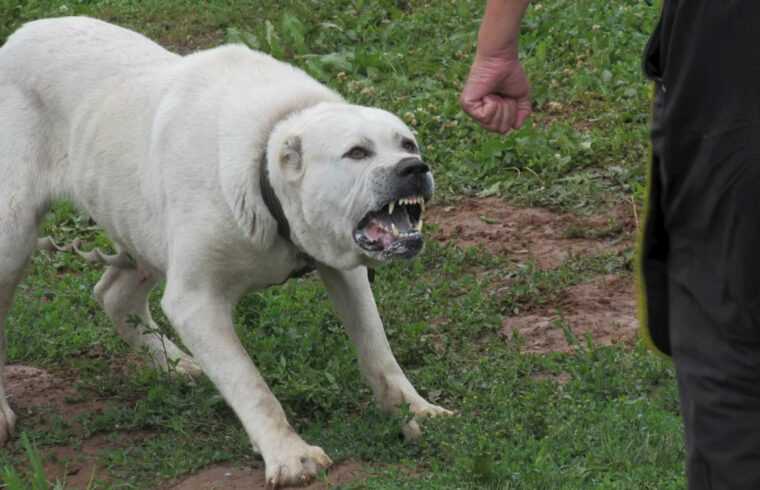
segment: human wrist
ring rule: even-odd
[[[518,43],[516,40],[513,42],[496,46],[492,46],[481,44],[477,48],[474,59],[475,63],[486,63],[518,61]]]
[[[478,40],[476,58],[486,59],[518,60],[518,49],[522,18],[531,0],[488,0],[478,34]]]

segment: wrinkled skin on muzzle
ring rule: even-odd
[[[383,110],[345,104],[320,104],[290,119],[276,128],[270,141],[268,153],[274,157],[269,164],[273,182],[291,226],[295,243],[316,260],[340,269],[380,263],[399,258],[409,259],[417,255],[424,246],[422,228],[426,203],[431,200],[434,190],[434,180],[429,167],[423,160],[413,133],[399,118]]]

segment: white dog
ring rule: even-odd
[[[391,410],[406,402],[419,417],[451,413],[424,400],[404,375],[389,347],[367,278],[367,267],[397,257],[413,257],[422,247],[422,215],[433,190],[432,175],[420,157],[413,133],[398,118],[382,110],[351,105],[297,69],[241,46],[228,46],[179,57],[136,33],[90,18],[63,18],[29,23],[10,37],[0,53],[0,340],[14,290],[37,243],[37,228],[53,199],[69,199],[89,214],[111,237],[118,254],[108,257],[94,250],[87,258],[109,264],[94,293],[126,342],[149,351],[161,367],[171,362],[187,374],[203,370],[236,413],[265,462],[267,483],[272,486],[305,482],[331,463],[324,451],[303,441],[290,426],[281,407],[241,345],[233,327],[233,307],[246,291],[281,283],[300,270],[316,268],[358,352],[361,369],[381,408]],[[161,279],[167,280],[161,306],[193,358],[168,341],[140,331],[127,319],[136,316],[151,326],[147,300],[150,289]],[[6,349],[0,342],[0,446],[7,440],[16,422],[1,381]]]

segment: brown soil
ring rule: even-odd
[[[538,208],[521,208],[509,205],[499,198],[475,198],[460,200],[454,204],[432,207],[427,220],[435,225],[432,238],[463,248],[481,246],[491,253],[521,263],[532,261],[541,269],[554,269],[572,257],[622,251],[632,246],[638,219],[632,207],[624,203],[600,215],[585,217]],[[622,342],[631,343],[635,337],[637,328],[633,282],[631,277],[610,275],[596,278],[590,282],[573,286],[561,292],[559,300],[551,306],[530,310],[521,316],[504,318],[502,334],[510,339],[517,335],[522,339],[522,350],[527,353],[568,352],[573,349],[566,339],[562,324],[568,326],[580,343],[585,344],[586,335],[590,335],[595,344],[608,345]],[[497,288],[506,286],[502,284],[494,284]]]
[[[29,366],[15,365],[10,365],[5,368],[6,384],[11,404],[19,416],[41,409],[51,408],[66,421],[71,422],[77,416],[87,412],[100,411],[105,406],[104,402],[90,399],[84,400],[74,386],[74,380],[67,380],[41,369]]]
[[[86,440],[75,446],[59,446],[46,448],[42,450],[45,472],[49,480],[65,482],[65,489],[77,490],[90,488],[90,482],[97,482],[104,483],[109,481],[108,472],[100,463],[99,458],[100,454],[118,448],[126,448],[139,444],[153,435],[147,432],[117,433],[100,434]]]
[[[172,490],[262,490],[267,488],[265,484],[265,475],[263,465],[258,468],[242,468],[230,465],[217,465],[205,469],[168,488]],[[337,485],[343,485],[363,477],[366,473],[359,463],[348,461],[336,465],[328,471],[326,481],[316,481],[304,487],[297,487],[312,490],[321,490],[331,488]]]
[[[590,282],[576,285],[565,290],[559,302],[551,308],[547,308],[524,316],[505,318],[503,322],[502,335],[509,339],[518,336],[522,342],[522,351],[527,353],[568,352],[574,350],[567,340],[562,327],[563,323],[569,328],[580,344],[585,345],[587,335],[591,336],[595,345],[610,345],[620,343],[633,343],[638,327],[636,316],[635,296],[632,280],[628,277],[609,275],[599,277]]]
[[[454,204],[432,207],[426,219],[437,227],[432,238],[464,248],[482,246],[491,253],[508,257],[519,262],[533,260],[542,269],[553,269],[572,256],[597,254],[607,250],[619,251],[631,245],[635,222],[632,211],[624,206],[615,209],[608,215],[585,218],[566,213],[556,213],[546,209],[514,207],[497,198],[464,199]]]
[[[107,405],[107,401],[86,397],[75,388],[75,378],[62,374],[53,374],[45,370],[29,366],[10,365],[5,367],[6,383],[10,402],[22,423],[34,424],[36,429],[44,428],[54,423],[52,414],[76,431],[79,426],[77,417],[83,414],[101,412]],[[113,433],[108,435],[97,435],[82,442],[76,446],[45,447],[40,449],[46,474],[49,480],[66,482],[66,488],[76,489],[87,488],[91,480],[102,480],[106,473],[104,468],[98,464],[98,457],[101,452],[108,449],[126,447],[151,435],[146,433]]]

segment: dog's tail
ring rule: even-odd
[[[77,238],[68,245],[61,246],[55,243],[50,236],[38,239],[37,245],[37,249],[52,252],[71,252],[75,253],[90,263],[111,266],[122,269],[134,269],[136,266],[135,261],[125,252],[120,252],[116,254],[105,254],[100,249],[96,248],[88,252],[81,250],[82,239]]]

